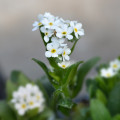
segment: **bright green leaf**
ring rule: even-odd
[[[101,101],[100,103],[100,101],[96,99],[92,99],[90,103],[90,107],[92,119],[95,120],[112,120],[111,116],[109,112],[105,106],[104,107],[104,103],[103,105]]]
[[[85,78],[88,73],[92,68],[100,59],[99,57],[95,57],[91,59],[84,63],[83,64],[79,69],[77,73],[77,80],[76,85],[74,91],[73,97],[77,96],[79,92],[82,88],[83,82]]]
[[[108,100],[108,107],[112,115],[115,115],[120,113],[120,82],[118,83],[117,83],[111,92],[110,92]]]
[[[6,102],[7,101],[0,101],[0,118],[2,118],[2,120],[17,120],[16,116],[15,115]]]
[[[107,103],[107,99],[104,93],[99,89],[96,91],[96,98],[100,100],[103,104],[106,104]]]

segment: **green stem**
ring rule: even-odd
[[[53,94],[52,99],[51,106],[56,113],[57,104],[57,101],[59,96],[62,91],[61,89],[57,89]]]
[[[71,49],[71,51],[70,56],[72,54],[75,48],[76,44],[78,40],[76,40],[73,45]]]

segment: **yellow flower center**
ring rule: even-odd
[[[63,31],[62,34],[65,35],[68,33],[65,31]]]
[[[32,106],[34,103],[33,101],[30,101],[29,104],[30,105]]]
[[[74,31],[77,32],[78,32],[77,28],[74,28]]]
[[[27,108],[26,107],[26,104],[22,104],[21,107],[23,109]]]
[[[63,68],[66,68],[66,65],[62,65]]]
[[[48,32],[46,32],[45,34],[47,37],[48,33]]]
[[[52,26],[53,24],[54,23],[50,22],[49,25]]]
[[[41,26],[42,25],[41,21],[39,24],[38,22],[38,26]]]
[[[106,76],[109,77],[112,75],[109,73],[107,73]]]
[[[54,53],[56,52],[56,49],[52,49],[51,52]]]
[[[116,63],[115,65],[114,63],[113,68],[117,68],[118,67]]]
[[[39,94],[38,96],[37,94],[37,100],[41,99],[40,98]]]
[[[66,54],[64,50],[63,55],[65,55]]]

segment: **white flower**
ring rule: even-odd
[[[43,24],[41,22],[35,21],[33,24],[34,29],[33,27],[32,31],[38,30],[36,29],[40,29],[38,28]]]
[[[62,38],[65,37],[69,40],[73,39],[73,36],[70,34],[73,32],[73,28],[72,27],[68,27],[68,25],[63,25],[62,28],[57,28],[56,31],[57,32],[56,35],[58,38]]]
[[[23,100],[22,102],[16,103],[15,106],[16,110],[17,110],[19,115],[23,116],[27,110],[28,110],[27,105]]]
[[[113,70],[117,71],[120,70],[120,61],[118,59],[114,59],[116,60],[110,62],[110,66]]]
[[[84,34],[84,30],[82,28],[82,24],[81,23],[77,23],[77,21],[71,21],[70,23],[71,27],[73,27],[75,35],[78,40],[79,36],[83,36]]]
[[[23,116],[28,110],[32,110],[33,109],[38,108],[38,112],[42,111],[44,108],[44,104],[45,100],[42,93],[39,89],[38,86],[30,84],[27,84],[25,87],[21,86],[19,88],[17,92],[16,90],[13,94],[13,99],[11,101],[14,105],[14,106],[17,111],[19,115]]]
[[[114,69],[109,68],[107,69],[101,69],[100,73],[102,77],[108,78],[112,77],[117,73],[112,70]]]
[[[60,22],[59,18],[58,20],[57,20],[53,18],[49,19],[45,18],[42,20],[42,22],[45,28],[52,29],[56,29],[58,26]]]
[[[49,19],[53,19],[54,17],[51,13],[45,12],[44,17],[45,18]]]
[[[63,57],[63,61],[68,60],[70,59],[69,55],[71,52],[71,51],[69,48],[68,49],[66,45],[63,50],[62,57]]]
[[[50,57],[58,57],[58,55],[62,53],[62,48],[59,48],[59,44],[55,42],[53,43],[51,43],[47,44],[47,50],[49,50],[45,52],[45,56],[49,58]]]
[[[49,42],[49,38],[54,34],[54,31],[49,29],[44,28],[46,27],[41,27],[41,29],[40,29],[43,34],[44,32],[45,37],[44,35],[44,39],[46,43]]]
[[[52,37],[51,40],[53,42],[59,43],[60,46],[66,46],[68,44],[62,44],[65,42],[65,38],[62,38]]]
[[[69,65],[70,67],[70,62],[64,61],[62,62],[57,64],[60,66],[60,67],[64,69],[68,67]]]

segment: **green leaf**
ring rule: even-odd
[[[40,67],[41,65],[42,70],[43,69],[47,76],[50,81],[51,79],[51,78],[49,74],[49,70],[46,65],[42,62],[34,58],[31,59],[38,64]]]
[[[6,84],[6,88],[7,98],[9,101],[12,97],[12,93],[16,90],[17,90],[17,86],[14,84],[9,80],[8,80]]]
[[[63,98],[65,99],[60,99],[58,103],[58,106],[64,107],[65,108],[72,109],[72,107],[76,104],[73,103],[71,99],[67,98]]]
[[[95,99],[92,99],[90,103],[90,107],[92,119],[95,120],[111,120],[112,119],[109,112],[105,106],[104,107],[104,103],[103,105],[99,100]]]
[[[66,87],[69,83],[71,79],[72,80],[75,76],[77,71],[77,69],[79,65],[80,64],[84,62],[82,61],[80,61],[76,63],[67,68],[67,70],[63,81],[63,85],[64,83]]]
[[[36,81],[40,81],[40,82],[44,87],[44,88],[47,92],[49,96],[50,97],[51,97],[55,89],[53,87],[49,81],[47,77],[48,76],[43,76],[39,79],[35,81],[38,82]],[[38,83],[38,85],[39,85],[39,84]]]
[[[48,60],[51,66],[56,69],[62,69],[58,66],[57,62],[58,63],[57,59],[55,58],[48,58]]]
[[[6,102],[7,101],[0,101],[0,118],[3,120],[17,120],[16,116],[15,115]]]
[[[115,115],[120,113],[120,82],[118,83],[117,83],[111,92],[110,92],[108,100],[108,107],[112,115]]]
[[[97,82],[93,79],[89,78],[89,80],[88,78],[86,82],[87,90],[89,93],[90,98],[95,98],[96,96],[96,91],[98,88]]]
[[[23,74],[22,72],[18,71],[13,71],[11,74],[10,80],[7,81],[6,86],[7,98],[9,101],[12,97],[12,93],[16,90],[18,90],[16,89],[20,86],[24,86],[30,82],[30,79]]]
[[[53,113],[50,109],[45,109],[43,112],[32,118],[29,120],[54,120],[54,116],[55,117]]]
[[[108,103],[107,102],[107,99],[103,92],[99,89],[96,91],[96,98],[102,102],[104,104]]]
[[[84,63],[83,64],[79,69],[77,73],[77,79],[75,89],[73,95],[73,97],[77,96],[79,92],[82,88],[83,82],[86,76],[92,68],[100,59],[99,57],[95,57],[91,59]]]
[[[120,120],[120,114],[119,114],[115,116],[114,116],[112,120]]]
[[[98,84],[99,87],[106,92],[107,91],[107,87],[105,82],[103,78],[101,76],[97,76],[95,79],[95,80]]]
[[[55,74],[55,72],[49,72],[49,74],[52,78],[58,82],[60,81],[60,77]]]
[[[11,81],[17,85],[26,85],[29,81],[30,83],[30,79],[20,71],[15,71],[17,70],[13,71],[12,72],[10,78]]]
[[[84,62],[82,61],[80,61],[76,63],[67,68],[64,78],[62,82],[64,82],[61,84],[63,84],[62,88],[64,93],[65,93],[66,96],[70,96],[69,89],[68,87],[70,82],[73,80],[74,80],[74,78],[76,75],[77,69],[79,65],[80,64]]]
[[[33,117],[37,115],[39,111],[39,108],[34,108],[36,109],[32,109],[28,111],[26,112],[28,113],[26,113],[29,118]]]

